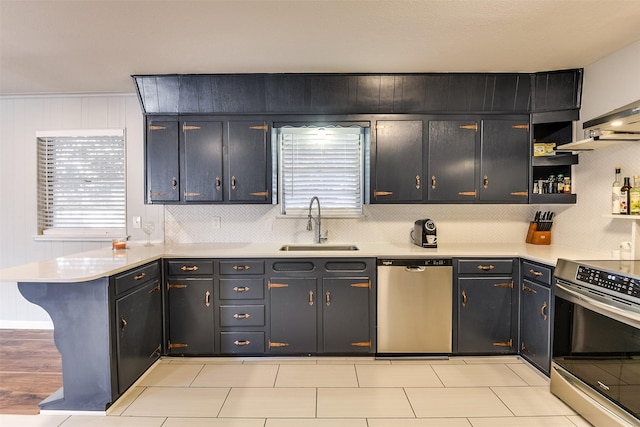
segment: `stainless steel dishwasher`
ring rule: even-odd
[[[452,353],[452,277],[453,271],[451,259],[432,258],[430,259],[379,259],[377,265],[377,282],[378,286],[377,305],[377,356],[423,356]]]

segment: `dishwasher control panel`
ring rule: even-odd
[[[377,264],[379,266],[413,266],[417,267],[428,266],[453,266],[451,258],[424,258],[422,259],[378,259]]]

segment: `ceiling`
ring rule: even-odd
[[[134,92],[131,74],[203,73],[360,72],[525,72],[584,67],[640,39],[640,0],[228,0],[75,0],[0,0],[0,95],[71,93]]]

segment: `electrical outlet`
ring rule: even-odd
[[[133,228],[136,229],[140,229],[141,227],[142,220],[140,216],[135,216],[132,218]]]
[[[215,229],[220,229],[221,227],[221,217],[212,217],[212,228]]]

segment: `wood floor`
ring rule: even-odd
[[[61,357],[54,343],[52,330],[18,330],[0,329],[0,414],[39,414],[38,403],[43,400],[62,386],[62,378]]]

